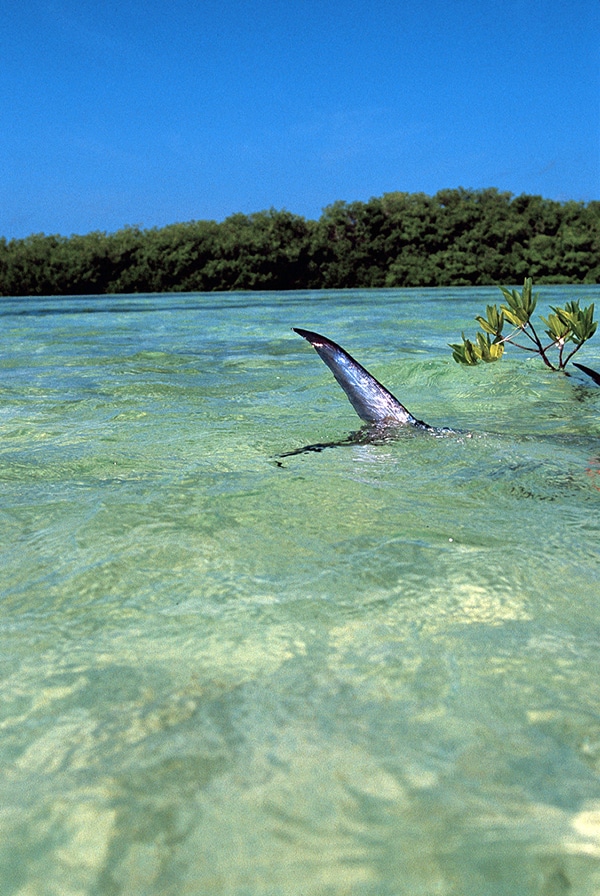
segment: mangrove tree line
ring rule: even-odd
[[[337,202],[325,209],[317,222],[283,210],[233,215],[220,223],[201,220],[150,229],[128,227],[113,233],[98,232],[68,236],[38,234],[16,240],[0,239],[0,295],[38,295],[192,291],[399,287],[521,283],[526,275],[538,283],[600,283],[600,202],[560,202],[526,194],[517,196],[496,190],[444,189],[433,196],[395,192],[364,202]]]

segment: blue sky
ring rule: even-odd
[[[1,54],[0,235],[9,238],[42,232],[65,234],[116,230],[127,225],[150,227],[197,219],[221,219],[233,213],[280,207],[312,219],[336,199],[363,200],[392,191],[433,193],[447,187],[486,188],[587,201],[600,198],[600,0],[295,0],[164,0],[23,0],[18,4],[5,0],[2,4]]]

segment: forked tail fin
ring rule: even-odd
[[[583,372],[587,374],[594,382],[600,385],[600,373],[586,366],[576,362],[572,363]]]
[[[363,420],[371,424],[394,425],[408,424],[422,428],[431,429],[428,425],[418,420],[380,383],[360,364],[339,345],[325,337],[314,332],[294,327],[293,330],[309,342],[332,372],[338,383],[344,391],[357,414]]]

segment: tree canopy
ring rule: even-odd
[[[98,232],[69,236],[35,234],[19,240],[0,239],[0,295],[86,294],[185,291],[297,289],[480,285],[522,282],[529,275],[537,283],[600,283],[600,202],[560,202],[526,194],[518,196],[492,188],[480,190],[444,189],[433,195],[392,192],[365,202],[334,202],[315,222],[281,209],[232,215],[220,223],[202,220],[149,229],[128,227],[113,233]]]

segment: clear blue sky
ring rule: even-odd
[[[139,225],[145,228],[196,219],[222,219],[233,212],[281,208],[313,219],[336,199],[363,200],[393,191],[434,193],[443,187],[489,188],[559,199],[600,199],[600,0],[294,0],[3,0],[1,31],[0,236],[11,238],[39,232],[69,234]]]

